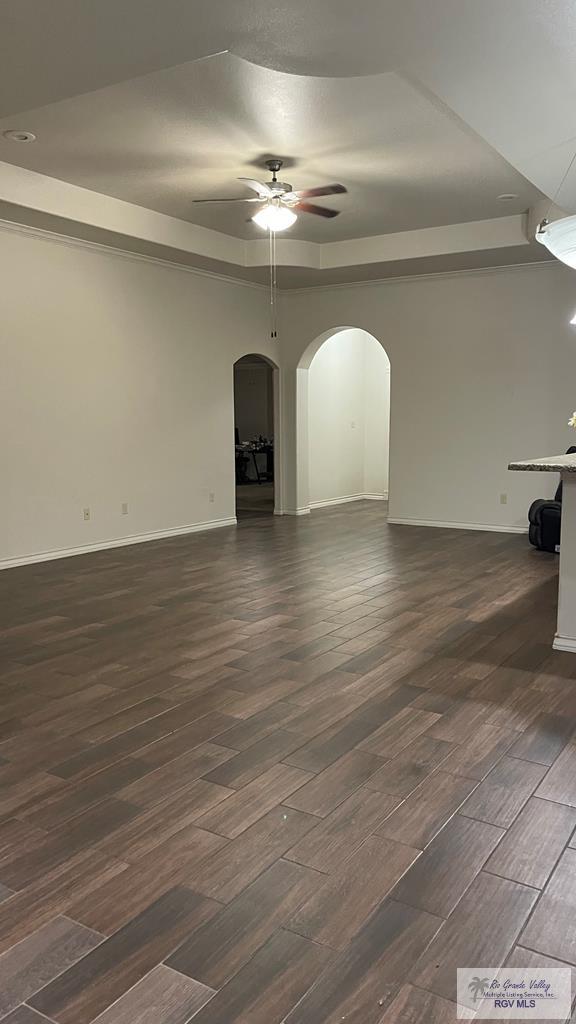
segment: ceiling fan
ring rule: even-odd
[[[254,198],[221,198],[192,200],[196,203],[218,203],[222,202],[241,203],[254,203],[265,204],[249,219],[264,229],[273,232],[284,230],[293,224],[297,218],[296,211],[317,215],[326,218],[336,217],[340,211],[308,202],[308,199],[327,195],[347,193],[346,186],[337,183],[319,187],[294,191],[291,184],[277,180],[277,175],[283,164],[282,159],[270,159],[265,162],[272,175],[270,182],[261,182],[252,178],[242,177],[238,179],[257,194]]]

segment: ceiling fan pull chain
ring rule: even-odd
[[[270,338],[274,341],[277,337],[277,286],[276,263],[276,239],[274,230],[269,229],[269,253],[270,275],[270,311],[271,317]]]
[[[272,260],[273,256],[272,251],[272,232],[270,228],[269,233],[269,269],[270,309],[270,337],[273,338],[273,273]]]
[[[273,256],[273,336],[276,340],[278,335],[277,328],[278,315],[277,296],[277,272],[276,249],[276,234],[273,230],[272,234]]]

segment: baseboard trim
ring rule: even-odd
[[[275,509],[274,512],[275,515],[300,516],[306,515],[310,513],[310,507],[303,507],[295,509]]]
[[[553,649],[571,653],[576,653],[576,638],[566,637],[556,634],[552,645]]]
[[[379,494],[367,493],[362,493],[318,501],[310,502],[310,509],[322,508],[352,502],[363,500],[372,500],[383,501],[388,499],[388,492]]]
[[[493,524],[467,523],[429,520],[408,518],[396,518],[388,517],[388,523],[396,525],[419,526],[477,531],[494,532],[516,534],[528,534],[528,527],[514,526],[508,526]]]
[[[0,570],[85,554],[105,550],[180,536],[213,529],[238,525],[235,517],[221,519],[164,530],[155,531],[71,548],[56,549],[44,552],[40,552],[20,557],[0,560]]]

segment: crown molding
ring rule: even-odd
[[[191,266],[163,257],[137,253],[119,247],[15,222],[0,218],[0,231],[7,233],[21,234],[68,247],[85,249],[104,255],[111,255],[131,262],[146,263],[190,274],[197,277],[217,280],[229,284],[236,285],[262,292],[268,292],[267,285]],[[451,270],[356,281],[309,285],[298,288],[278,288],[283,297],[338,290],[374,287],[420,281],[513,271],[558,267],[558,261],[549,259],[518,264],[504,264],[494,267],[467,268]]]
[[[104,244],[28,225],[21,224],[0,218],[0,230],[7,233],[21,234],[68,247],[87,249],[100,254],[111,255],[132,262],[147,263],[191,274],[198,277],[215,279],[230,284],[237,285],[261,291],[268,291],[268,286],[257,282],[248,281],[235,277],[194,267],[165,258],[136,253],[130,250],[125,250],[113,245]]]
[[[102,250],[109,249],[207,274],[237,281],[232,268],[249,269],[268,266],[269,246],[267,237],[246,240],[197,225],[7,163],[0,163],[0,201],[14,208],[32,210],[37,217],[50,217],[55,228],[24,225],[47,235],[71,238],[59,225],[72,222],[79,227],[81,234],[96,231],[107,232],[111,243],[80,239]],[[490,219],[442,225],[386,234],[319,243],[284,236],[276,241],[277,266],[305,268],[319,272],[429,257],[454,255],[529,245],[530,241],[525,213]],[[190,267],[177,259],[155,254],[161,248],[164,252],[181,253],[185,257],[219,264],[215,271],[205,267]],[[138,244],[154,251],[135,254],[117,242],[124,237],[137,240]],[[222,265],[230,268],[230,275],[220,270]],[[3,217],[6,223],[16,221]]]
[[[466,276],[475,276],[481,274],[498,274],[504,271],[522,271],[528,269],[559,267],[558,261],[553,259],[544,259],[540,261],[532,261],[524,263],[506,264],[488,267],[467,268],[390,277],[360,281],[342,282],[313,285],[296,288],[280,289],[283,296],[303,295],[320,292],[359,288],[390,286],[405,283]]]

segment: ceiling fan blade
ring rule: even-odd
[[[251,178],[241,177],[236,180],[241,181],[249,188],[256,192],[260,198],[267,198],[272,197],[273,193],[269,186],[265,183],[261,182]]]
[[[340,211],[305,202],[299,202],[292,207],[292,208],[308,213],[317,215],[326,218],[333,218],[339,215]]]
[[[347,188],[341,184],[336,183],[328,185],[302,190],[296,190],[295,195],[300,198],[310,198],[335,194],[343,194],[347,193]]]
[[[209,199],[196,199],[190,200],[194,203],[248,203],[261,202],[260,198],[211,198]]]

